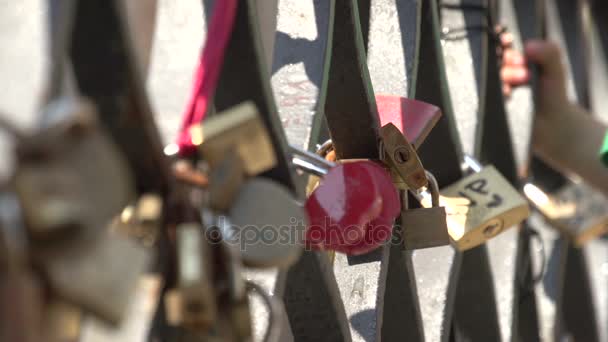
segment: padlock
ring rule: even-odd
[[[378,247],[390,238],[395,219],[399,211],[399,197],[386,169],[380,163],[359,159],[341,160],[339,164],[315,154],[291,146],[294,165],[304,171],[312,174],[307,187],[308,198],[305,206],[310,220],[310,225],[306,232],[306,248],[336,251],[352,255],[364,254]],[[320,150],[321,154],[329,152],[332,141],[328,141]]]
[[[608,199],[604,194],[584,183],[568,183],[560,189],[553,193],[547,193],[531,183],[527,183],[524,187],[524,193],[533,205],[553,227],[557,228],[564,236],[571,240],[576,247],[581,247],[586,243],[608,232]]]
[[[483,243],[508,228],[518,224],[528,217],[530,213],[528,203],[493,166],[486,166],[478,172],[472,174],[445,188],[440,190],[440,204],[446,208],[448,231],[454,246],[461,251],[473,248]],[[424,207],[430,207],[430,201],[426,198],[423,202]]]
[[[254,178],[245,182],[241,188],[229,212],[232,234],[240,245],[243,264],[250,267],[288,267],[298,259],[302,251],[304,230],[309,220],[304,210],[295,200],[292,193],[284,187],[270,180],[262,178]]]
[[[36,239],[44,239],[62,234],[66,231],[85,227],[99,229],[105,228],[111,218],[120,212],[134,196],[134,187],[127,163],[96,121],[95,108],[83,99],[59,99],[60,102],[68,101],[60,107],[69,112],[63,114],[64,119],[18,142],[17,147],[17,155],[18,163],[13,180],[14,188],[19,197],[29,234]],[[57,107],[57,103],[53,102],[48,107]]]
[[[422,164],[413,146],[407,140],[398,128],[393,123],[389,123],[381,127],[380,132],[380,157],[391,170],[391,175],[395,181],[395,185],[401,189],[406,189],[417,190],[427,185],[427,181]],[[398,185],[402,181],[408,188]]]
[[[225,155],[223,159],[209,172],[209,185],[208,189],[209,195],[209,207],[220,212],[225,212],[229,210],[238,193],[240,188],[244,181],[244,167],[243,160],[230,149]]]
[[[306,232],[306,247],[321,250],[332,250],[353,255],[366,253],[376,248],[386,241],[390,239],[394,221],[399,212],[400,204],[398,194],[386,170],[378,164],[370,161],[352,161],[347,163],[339,164],[328,173],[306,201],[306,209],[310,219],[310,224]]]
[[[87,233],[82,232],[68,239],[37,246],[34,258],[37,263],[43,265],[42,269],[54,294],[113,324],[118,324],[122,319],[135,289],[140,275],[144,272],[148,265],[152,253],[132,241],[114,235],[107,231],[97,232],[92,231]]]
[[[272,168],[276,165],[276,158],[270,137],[253,102],[245,102],[208,119],[202,124],[192,127],[190,131],[193,144],[198,147],[204,160],[209,164],[211,169],[215,168],[224,158],[227,152],[231,150],[242,160],[246,176],[254,176]]]
[[[448,228],[445,207],[439,205],[439,190],[437,182],[432,174],[427,171],[426,173],[431,194],[431,200],[432,206],[429,208],[420,208],[404,210],[401,213],[400,223],[402,227],[403,241],[405,250],[411,250],[442,246],[450,244],[450,236],[448,232]]]
[[[205,237],[202,225],[195,223],[182,223],[176,227],[176,232],[178,275],[177,287],[168,291],[165,297],[166,313],[169,324],[176,326],[181,326],[199,331],[207,330],[216,323],[218,310],[215,293],[213,287],[213,273],[211,261],[212,255],[209,243]]]
[[[399,130],[417,150],[422,144],[432,129],[440,119],[442,114],[440,109],[434,105],[417,100],[391,95],[376,95],[376,101],[381,127],[390,123],[395,125]]]
[[[125,207],[119,216],[114,218],[110,226],[110,231],[125,237],[133,238],[140,242],[146,247],[150,247],[154,245],[159,235],[162,223],[162,210],[163,202],[161,197],[156,194],[142,194],[135,204]]]
[[[135,341],[144,341],[150,337],[151,324],[159,306],[159,300],[164,284],[164,277],[160,273],[150,272],[140,277],[137,288],[132,299],[131,298],[127,314],[119,326],[111,326],[93,316],[87,316],[83,317],[80,339],[77,341],[122,341],[126,342]]]
[[[132,242],[112,236],[107,232],[107,225],[134,196],[135,190],[127,164],[122,155],[112,143],[96,120],[96,114],[92,105],[82,99],[61,98],[49,104],[45,109],[53,121],[33,135],[21,139],[17,145],[18,164],[13,180],[14,187],[20,202],[31,242],[32,262],[43,271],[54,296],[78,306],[112,323],[118,323],[121,319],[135,286],[135,280],[147,265],[149,253]]]

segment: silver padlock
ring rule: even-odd
[[[262,178],[254,178],[249,180],[242,186],[228,215],[230,219],[233,239],[230,243],[239,243],[243,264],[250,267],[288,267],[298,259],[302,250],[304,233],[308,224],[304,209],[295,200],[292,193],[282,186],[270,180]]]

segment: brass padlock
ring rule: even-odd
[[[380,158],[390,167],[391,175],[397,188],[416,190],[427,186],[427,179],[425,175],[425,171],[414,147],[408,142],[406,137],[401,132],[394,124],[389,123],[381,127],[380,132]]]
[[[430,193],[432,206],[429,208],[422,208],[410,209],[402,211],[400,220],[402,228],[403,242],[405,250],[412,250],[426,248],[436,247],[450,244],[450,236],[448,232],[447,220],[445,208],[439,204],[439,191],[437,182],[432,174],[427,171],[426,173],[431,194]],[[402,200],[408,200],[405,196]]]
[[[171,325],[180,326],[200,331],[208,329],[216,323],[218,308],[216,302],[216,297],[213,287],[213,282],[210,245],[206,239],[202,226],[197,223],[183,223],[176,227],[178,275],[177,287],[169,291],[165,296],[167,319]]]
[[[194,126],[190,131],[193,144],[197,146],[205,161],[209,164],[211,169],[215,168],[218,164],[224,160],[226,154],[231,150],[242,159],[246,176],[254,176],[275,166],[276,160],[273,146],[269,135],[254,104],[250,102],[245,102],[208,119],[202,124]]]
[[[533,184],[529,183],[524,186],[524,193],[534,206],[552,226],[556,228],[566,237],[572,241],[575,246],[580,247],[586,243],[608,232],[608,198],[602,193],[583,183],[569,183],[554,193],[550,194],[544,192]]]
[[[528,203],[493,166],[488,166],[478,171],[445,188],[440,191],[440,205],[446,207],[448,230],[454,246],[459,250],[464,251],[478,246],[508,228],[519,224],[530,215]],[[425,207],[430,206],[430,201],[423,201]]]
[[[209,207],[220,212],[225,212],[229,210],[244,181],[244,169],[243,160],[230,149],[219,163],[209,172],[209,185],[208,189],[209,197]]]
[[[110,231],[115,232],[121,236],[133,238],[140,242],[146,247],[150,247],[154,245],[159,235],[162,223],[162,210],[163,202],[161,197],[156,194],[142,194],[135,204],[125,207],[121,213],[113,221],[110,226]]]

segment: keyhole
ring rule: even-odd
[[[394,153],[394,159],[399,163],[406,163],[409,159],[409,151],[404,147],[400,147],[396,149]]]
[[[493,222],[490,222],[483,230],[483,235],[487,238],[493,237],[494,236],[499,233],[502,227],[502,226],[501,222],[497,220],[493,220]]]

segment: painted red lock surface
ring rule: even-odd
[[[439,108],[433,105],[421,101],[390,95],[377,95],[376,99],[381,127],[391,122],[402,132],[411,144],[417,149],[422,143],[439,120],[441,116],[441,112]]]
[[[306,233],[306,241],[307,247],[320,250],[333,250],[351,255],[363,254],[375,249],[391,237],[393,223],[400,211],[400,203],[398,194],[387,171],[377,164],[370,161],[358,161],[338,165],[330,170],[321,183],[309,197],[306,203],[310,224]]]

